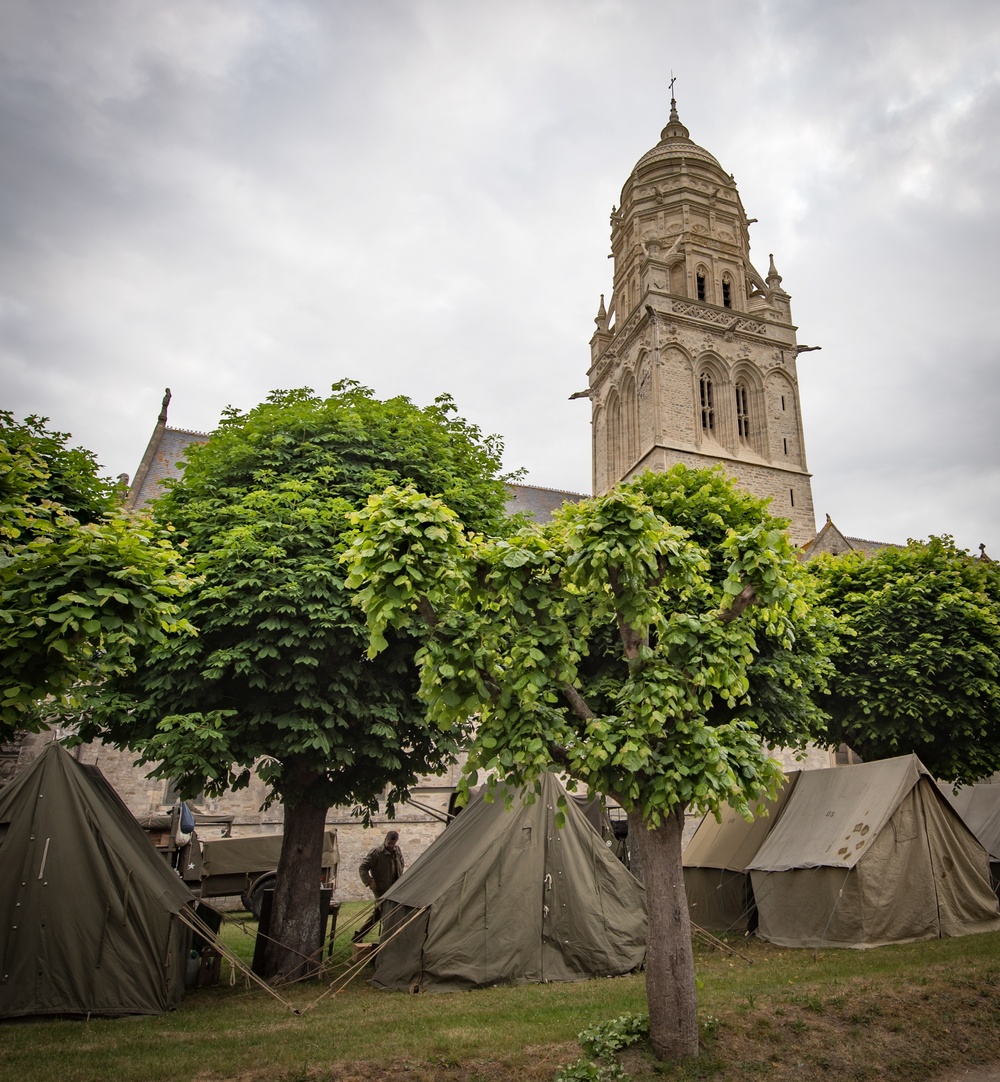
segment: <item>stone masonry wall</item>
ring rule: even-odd
[[[815,520],[809,476],[793,471],[779,471],[772,467],[727,459],[722,460],[695,453],[657,447],[636,467],[635,475],[647,469],[664,470],[679,462],[697,469],[721,464],[724,470],[732,476],[743,489],[757,496],[771,499],[770,513],[790,520],[789,535],[794,544],[801,545],[815,537]],[[794,491],[794,507],[791,502]]]

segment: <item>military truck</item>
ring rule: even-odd
[[[152,842],[196,896],[207,899],[238,895],[246,909],[259,920],[264,891],[274,888],[282,840],[280,833],[231,837],[233,816],[210,815],[192,811],[184,804],[177,804],[168,811],[139,821]],[[325,832],[320,886],[335,888],[339,854],[336,830]],[[205,834],[214,833],[215,837],[199,837],[199,826]]]

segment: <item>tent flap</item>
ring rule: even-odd
[[[801,773],[796,770],[787,773],[783,784],[774,800],[757,802],[751,809],[752,819],[748,822],[732,808],[726,808],[718,820],[709,814],[704,817],[683,853],[685,887],[691,920],[701,928],[744,932],[754,921],[755,907],[750,877],[746,870],[767,837],[776,825]]]

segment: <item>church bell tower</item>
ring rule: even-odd
[[[789,519],[791,540],[800,545],[815,536],[815,521],[799,403],[796,328],[791,321],[790,300],[772,259],[765,278],[750,264],[749,223],[734,182],[712,155],[691,140],[672,99],[669,121],[656,145],[639,159],[622,189],[620,204],[611,212],[611,240],[614,269],[612,300],[606,307],[602,296],[591,347],[588,393],[592,406],[594,492],[598,494],[648,469],[666,469],[680,461],[694,468],[719,464],[746,490],[771,500],[771,513]]]

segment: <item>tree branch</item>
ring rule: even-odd
[[[748,583],[735,598],[730,609],[718,612],[720,621],[727,624],[738,618],[752,604],[758,599],[753,585]]]
[[[423,595],[418,602],[417,607],[417,611],[426,624],[431,628],[435,628],[438,622],[437,616],[434,607],[427,597]]]
[[[625,654],[627,660],[632,661],[638,657],[640,648],[644,645],[648,645],[648,633],[641,632],[626,623],[621,613],[616,609],[616,619]],[[609,568],[608,577],[613,596],[619,600],[623,594],[615,568]]]
[[[597,717],[577,690],[571,685],[566,685],[563,689],[563,693],[570,704],[571,708],[576,716],[583,720],[591,720]]]
[[[560,745],[552,744],[548,748],[550,756],[554,762],[563,767],[568,769],[570,765],[570,759],[568,751]]]

